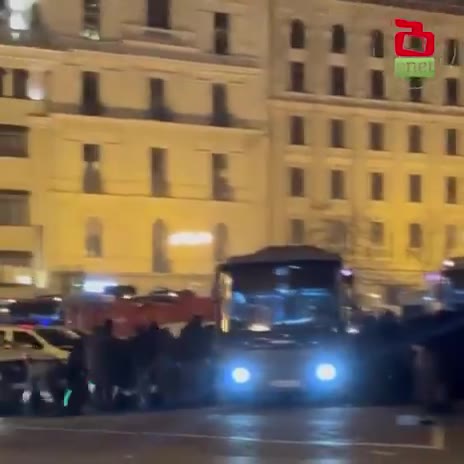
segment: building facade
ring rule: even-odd
[[[420,285],[424,273],[437,268],[445,255],[464,253],[463,118],[461,88],[464,46],[459,33],[464,24],[464,10],[444,1],[409,2],[409,11],[394,2],[330,0],[103,0],[6,0],[0,17],[0,290],[6,297],[34,291],[63,291],[77,281],[93,281],[93,286],[113,282],[135,284],[142,292],[158,285],[208,288],[214,264],[228,255],[248,252],[268,244],[305,243],[329,247],[343,254],[358,272],[366,292],[392,294],[402,285]],[[436,75],[435,79],[404,81],[393,76],[395,17],[419,20],[436,35]]]
[[[280,243],[312,243],[340,251],[357,270],[361,287],[373,296],[393,303],[403,285],[422,285],[425,272],[438,269],[444,256],[464,253],[464,203],[463,176],[464,162],[462,93],[464,46],[459,33],[464,25],[464,9],[445,2],[407,2],[413,9],[398,8],[402,2],[281,0],[273,3],[271,19],[272,42],[270,111],[271,157],[273,180],[273,240]],[[426,30],[434,32],[436,39],[436,78],[403,80],[394,77],[394,18],[422,21]],[[412,40],[408,47],[421,47],[422,43]]]
[[[266,52],[265,31],[253,33],[252,20],[263,9],[259,2],[227,1],[154,0],[28,1],[7,2],[3,12],[0,66],[3,70],[0,109],[0,257],[4,292],[9,296],[41,287],[59,292],[84,279],[93,287],[114,282],[132,284],[144,292],[157,286],[192,286],[204,289],[209,286],[214,264],[229,254],[249,252],[268,242],[266,180],[262,175],[267,164],[266,111],[266,85],[263,62]]]

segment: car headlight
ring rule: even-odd
[[[234,369],[233,369],[231,374],[232,376],[233,381],[238,384],[242,384],[246,383],[250,380],[251,376],[250,371],[247,369],[243,367],[239,367]]]
[[[329,382],[335,380],[337,376],[337,371],[336,367],[332,364],[328,363],[322,363],[318,365],[317,366],[315,372],[316,378],[321,381],[324,382]]]

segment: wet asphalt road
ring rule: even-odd
[[[28,419],[20,418],[5,418],[0,421],[0,454],[2,463],[15,464],[105,464],[129,463],[194,464],[285,464],[301,463],[322,464],[376,464],[380,463],[411,464],[462,464],[464,460],[464,418],[450,418],[434,428],[417,425],[413,412],[406,409],[343,408],[314,409],[297,407],[290,409],[241,410],[237,408],[216,408],[105,417],[51,418]]]

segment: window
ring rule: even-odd
[[[418,203],[422,202],[422,179],[421,175],[413,174],[409,176],[409,202]]]
[[[151,192],[152,196],[157,197],[167,197],[169,194],[169,187],[167,171],[167,161],[166,150],[162,148],[151,148]]]
[[[83,0],[83,4],[82,27],[81,34],[82,36],[92,40],[100,40],[100,15],[101,11],[100,0]]]
[[[297,92],[305,92],[305,74],[304,63],[298,62],[290,62],[290,91]]]
[[[375,246],[379,247],[384,245],[385,237],[384,225],[382,222],[372,221],[370,224],[370,229],[369,233],[370,237],[370,243]]]
[[[332,44],[331,51],[332,53],[343,54],[346,52],[346,36],[344,28],[342,25],[334,25],[332,28]]]
[[[29,202],[30,196],[29,192],[13,190],[0,190],[0,225],[7,226],[28,226],[30,223],[30,211]]]
[[[455,39],[447,39],[445,45],[445,64],[451,66],[459,66],[460,62],[459,49],[459,41]]]
[[[34,337],[30,334],[26,333],[27,332],[14,331],[13,336],[13,343],[15,348],[24,349],[35,349],[39,350],[43,348],[42,344]]]
[[[228,101],[227,88],[225,84],[216,83],[212,85],[212,125],[222,127],[229,127],[231,122],[230,117],[228,110]]]
[[[372,122],[369,125],[369,149],[375,151],[384,151],[384,126],[382,123]]]
[[[383,33],[379,30],[373,30],[375,31],[371,31],[370,42],[370,53],[372,57],[377,58],[383,58],[384,56],[384,37]]]
[[[21,69],[14,69],[12,74],[13,84],[13,97],[19,99],[28,99],[28,86],[29,74],[27,70]]]
[[[32,285],[34,282],[33,255],[31,252],[17,251],[10,251],[2,250],[0,253],[0,280],[1,284]]]
[[[331,137],[330,142],[330,146],[334,148],[345,148],[345,138],[344,121],[340,119],[334,119],[330,121],[331,131],[330,135]]]
[[[90,194],[98,194],[103,193],[101,171],[100,150],[100,146],[95,144],[83,144],[83,151],[84,172],[83,179],[83,192]]]
[[[153,119],[165,121],[170,119],[168,111],[166,107],[165,96],[165,83],[164,79],[158,78],[153,78],[149,80],[150,86],[150,117]]]
[[[170,0],[147,0],[147,26],[151,28],[170,29]]]
[[[82,107],[81,109],[83,114],[95,116],[101,114],[101,108],[99,100],[99,77],[98,73],[92,72],[82,72]]]
[[[22,126],[4,125],[0,124],[0,157],[28,157],[28,128]]]
[[[453,177],[446,177],[445,182],[445,203],[450,204],[456,204],[457,202],[457,178],[452,176]]]
[[[457,137],[457,130],[453,128],[449,128],[451,129],[446,129],[445,135],[446,139],[446,154],[449,155],[457,155],[458,152],[457,149],[458,142]]]
[[[305,26],[303,22],[299,20],[294,20],[291,22],[290,39],[290,47],[293,49],[304,49],[306,45],[305,30]]]
[[[290,128],[290,134],[289,141],[291,145],[305,145],[305,121],[304,117],[300,116],[290,116],[289,122]]]
[[[384,77],[383,71],[377,70],[371,70],[371,98],[376,99],[381,99],[385,98],[385,94]]]
[[[331,90],[330,88],[331,95],[338,96],[346,96],[345,75],[345,68],[340,66],[332,66],[331,69]]]
[[[6,96],[5,91],[5,78],[7,73],[5,69],[1,68],[0,69],[0,97],[2,97]]]
[[[445,225],[445,254],[453,250],[457,247],[457,236],[458,238],[457,230],[457,226],[453,224],[449,225]]]
[[[233,201],[233,190],[229,183],[228,176],[228,160],[226,154],[216,153],[212,153],[212,198],[217,201]]]
[[[305,240],[305,223],[303,219],[290,219],[289,224],[289,241],[291,244],[298,245],[304,244]]]
[[[292,167],[293,168],[289,168],[290,193],[290,197],[305,197],[305,173],[304,169]]]
[[[411,153],[422,153],[422,136],[421,127],[417,125],[410,125],[408,128],[408,151]]]
[[[422,100],[422,94],[423,82],[421,78],[410,78],[409,81],[409,100],[412,102],[421,102]]]
[[[214,238],[214,262],[222,262],[226,260],[228,255],[228,250],[229,234],[227,225],[223,223],[220,223],[215,226],[213,234]]]
[[[230,51],[229,50],[229,42],[230,20],[229,14],[225,13],[214,13],[214,53],[220,55],[228,55]]]
[[[345,175],[344,171],[338,170],[331,170],[331,174],[330,195],[331,199],[335,199],[340,200],[345,199]]]
[[[371,180],[370,185],[370,199],[376,201],[384,201],[384,177],[382,173],[371,173],[370,180]]]
[[[99,218],[92,217],[87,220],[85,228],[85,244],[86,256],[90,258],[97,258],[102,257],[103,252],[102,248],[103,232],[103,227],[101,222]]]
[[[170,273],[170,261],[168,255],[168,230],[166,225],[163,220],[159,219],[154,222],[152,229],[152,270],[156,273]]]
[[[416,223],[411,223],[413,224],[409,224],[409,248],[416,249],[418,249],[422,247],[423,242],[423,238],[422,227],[420,224]]]
[[[446,94],[445,97],[445,105],[451,106],[455,106],[459,105],[459,95],[458,80],[455,78],[446,78],[445,83],[445,89]]]

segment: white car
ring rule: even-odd
[[[11,357],[12,353],[20,353],[28,356],[32,359],[48,359],[53,358],[66,361],[76,342],[80,337],[75,333],[67,329],[60,327],[0,325],[0,345],[3,341],[3,347],[0,346],[0,359],[7,357]]]

